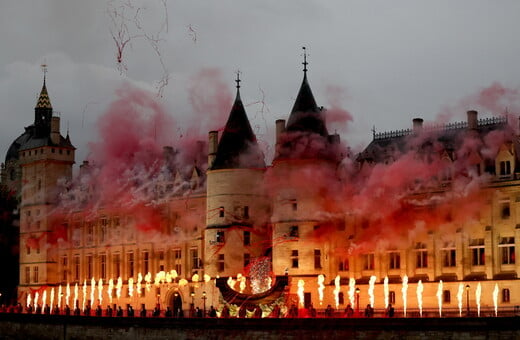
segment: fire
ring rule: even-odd
[[[495,315],[496,317],[498,313],[498,297],[499,291],[498,284],[495,284],[495,286],[493,292],[493,299]]]
[[[335,298],[336,310],[339,306],[339,302],[340,284],[340,277],[341,276],[337,275],[334,281],[335,282],[334,297]]]
[[[83,292],[82,308],[83,312],[85,309],[87,294],[87,282],[85,278],[83,288],[82,292]]]
[[[54,305],[55,293],[55,289],[54,286],[51,290],[50,297],[50,311],[52,314],[52,312]]]
[[[475,294],[477,307],[478,317],[480,317],[481,299],[481,283],[479,282],[476,289]]]
[[[120,277],[119,276],[117,281],[116,288],[116,295],[119,300],[121,296],[122,284],[122,278]]]
[[[114,287],[114,283],[112,278],[110,278],[109,281],[107,293],[109,300],[110,304],[112,304],[112,294]]]
[[[62,292],[62,285],[60,285],[58,291],[58,304],[57,302],[58,308],[61,308],[61,304],[62,296],[63,295]]]
[[[462,314],[462,303],[464,287],[462,283],[459,283],[459,285],[457,295],[458,305],[459,311],[459,315],[461,318]]]
[[[96,282],[93,276],[91,280],[90,298],[90,307],[94,306],[93,305],[94,297],[95,299]]]
[[[141,286],[141,282],[143,281],[143,277],[141,273],[138,273],[138,277],[136,287],[138,297],[139,296],[141,296],[141,291],[142,287]]]
[[[133,278],[129,278],[128,281],[128,295],[131,297],[133,297],[134,285],[133,287],[134,282]]]
[[[388,308],[389,302],[389,288],[388,281],[389,281],[387,276],[385,276],[384,281],[384,297],[385,309]]]
[[[325,287],[323,283],[324,281],[324,275],[320,274],[319,276],[318,274],[318,287],[319,301],[320,305],[322,305],[323,299],[323,294]]]
[[[438,289],[436,294],[438,302],[439,313],[439,317],[442,317],[442,306],[443,288],[443,283],[441,279],[438,284]]]
[[[74,301],[74,306],[75,308],[78,304],[79,299],[78,294],[79,296],[79,290],[78,283],[75,284],[74,293],[74,298],[73,303]]]
[[[402,290],[403,306],[404,317],[406,317],[407,307],[407,298],[408,282],[408,278],[406,274],[403,278],[402,286]]]
[[[208,274],[204,274],[203,278],[206,283],[210,281],[211,279],[211,278]]]
[[[26,302],[26,306],[29,307],[31,304],[31,295],[32,294],[28,293]]]
[[[421,318],[422,316],[423,298],[423,289],[424,291],[422,280],[419,280],[418,283],[416,292],[418,304],[419,311]]]
[[[351,277],[349,280],[349,289],[348,293],[351,306],[352,306],[353,309],[355,305],[355,286],[356,282],[354,278]]]
[[[98,294],[99,304],[102,305],[103,297],[103,280],[100,278],[98,282]]]
[[[297,292],[299,299],[299,303],[302,308],[304,305],[304,288],[305,284],[304,280],[300,279],[298,281],[298,288]]]
[[[147,292],[150,292],[151,288],[151,274],[149,271],[145,276],[146,288]]]
[[[374,288],[376,280],[376,276],[371,276],[369,282],[369,287],[368,291],[369,297],[369,301],[372,308],[374,307],[375,298],[374,297]]]

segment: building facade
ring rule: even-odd
[[[178,168],[165,166],[161,177],[154,179],[147,223],[153,224],[153,233],[142,227],[144,215],[136,216],[134,209],[106,203],[68,207],[62,204],[63,197],[81,192],[87,203],[98,189],[78,184],[73,191],[62,183],[73,182],[74,147],[69,137],[60,135],[60,118],[53,115],[45,81],[35,109],[35,121],[11,145],[2,168],[2,182],[20,193],[20,275],[18,295],[22,304],[38,295],[40,303],[67,305],[127,305],[191,310],[195,306],[205,309],[212,305],[220,309],[226,302],[214,284],[217,277],[230,277],[229,284],[239,291],[254,295],[268,288],[276,275],[289,275],[289,283],[279,305],[324,308],[329,305],[343,311],[349,303],[355,310],[370,304],[379,310],[391,303],[399,310],[437,312],[440,308],[452,312],[480,308],[487,313],[495,308],[508,311],[520,302],[516,241],[520,240],[520,165],[517,154],[518,134],[511,126],[511,117],[479,119],[476,111],[468,111],[466,122],[432,127],[423,126],[422,119],[414,119],[412,129],[374,134],[372,142],[356,156],[343,146],[337,134],[328,134],[325,110],[317,105],[309,84],[305,61],[304,77],[288,121],[276,120],[275,158],[267,165],[242,103],[237,78],[237,94],[223,132],[210,131],[207,143],[207,163]],[[79,176],[95,175],[95,168],[84,161]],[[162,162],[176,156],[172,147],[165,147]]]

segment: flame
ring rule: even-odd
[[[481,283],[479,282],[476,289],[475,294],[477,307],[477,311],[478,317],[480,317],[481,299]]]
[[[245,276],[241,276],[240,279],[240,286],[239,284],[240,289],[240,293],[244,293],[242,292],[245,290],[246,286],[246,278]]]
[[[29,307],[31,304],[31,293],[28,293],[26,302],[26,306]]]
[[[83,291],[82,290],[83,294],[82,309],[84,312],[85,308],[86,301],[87,295],[87,283],[86,279],[84,280]]]
[[[422,280],[419,280],[418,283],[416,292],[418,304],[420,315],[421,318],[422,316],[423,298],[423,289],[424,291]]]
[[[199,282],[199,276],[196,272],[192,277],[192,282],[196,283]]]
[[[94,306],[93,305],[93,303],[95,296],[96,282],[94,278],[94,277],[92,277],[91,282],[90,299],[90,307]]]
[[[462,301],[463,297],[464,285],[461,283],[459,283],[459,285],[457,295],[458,305],[459,311],[459,315],[461,318],[462,314]]]
[[[406,317],[407,307],[407,298],[408,282],[408,278],[406,274],[403,278],[402,283],[402,290],[401,288],[402,293],[403,303],[403,307],[404,317]]]
[[[350,303],[353,309],[355,306],[355,286],[356,282],[354,278],[351,277],[349,280],[349,290],[348,292]]]
[[[388,283],[389,281],[387,276],[385,276],[384,281],[384,297],[385,309],[388,308],[389,302],[389,287]]]
[[[58,304],[57,302],[58,308],[61,308],[61,302],[63,294],[62,291],[62,285],[60,285],[58,289]]]
[[[38,304],[39,294],[37,291],[35,294],[34,301],[34,305],[37,306]]]
[[[52,315],[52,311],[54,306],[55,293],[55,289],[54,286],[51,290],[50,297],[50,312]]]
[[[103,297],[103,280],[100,278],[98,282],[98,294],[99,304],[102,305]]]
[[[438,284],[438,289],[436,294],[438,302],[439,313],[439,317],[442,317],[442,306],[443,288],[443,283],[441,279]]]
[[[79,292],[79,290],[78,283],[75,284],[74,292],[74,296],[73,303],[74,301],[74,306],[75,308],[78,304],[78,302],[79,296],[78,298]]]
[[[110,303],[111,305],[112,303],[112,298],[113,292],[112,294],[114,287],[114,283],[112,278],[110,278],[109,281],[107,293]]]
[[[188,285],[188,281],[187,280],[183,278],[184,279],[180,279],[179,282],[179,286],[182,286],[180,287]]]
[[[320,274],[319,276],[318,274],[318,287],[319,301],[320,305],[322,305],[323,299],[323,295],[325,287],[323,283],[324,281],[324,275]]]
[[[372,308],[374,307],[375,298],[374,297],[374,291],[376,279],[377,279],[376,276],[372,275],[370,278],[369,283],[369,287],[368,291],[369,297],[369,301]]]
[[[336,308],[336,310],[339,306],[339,302],[340,284],[340,277],[341,276],[337,275],[334,281],[335,283],[335,287],[334,292],[333,290],[335,300]]]
[[[499,291],[498,284],[495,284],[495,286],[493,292],[493,301],[494,305],[495,315],[497,318],[498,310],[498,297]]]
[[[136,287],[138,297],[139,295],[140,297],[142,292],[141,289],[142,289],[141,282],[143,281],[143,277],[141,273],[138,273],[138,277]]]
[[[128,281],[128,293],[129,297],[133,297],[134,286],[133,285],[134,281],[133,278],[129,278]]]
[[[66,290],[66,301],[65,299],[66,305],[69,305],[70,299],[69,301],[71,294],[70,285],[71,284],[67,283]]]
[[[42,300],[42,306],[43,308],[46,304],[47,296],[47,291],[45,290],[43,291]]]
[[[299,297],[299,303],[302,308],[304,305],[304,288],[305,284],[304,280],[300,279],[298,281],[298,288],[297,293]]]
[[[151,289],[151,274],[149,271],[145,276],[146,288],[146,289],[149,293]]]
[[[230,276],[227,281],[228,284],[231,289],[234,289],[234,287],[236,283],[236,281]]]
[[[211,278],[208,274],[204,274],[203,278],[206,283],[210,281],[211,279]]]
[[[116,295],[119,300],[121,296],[122,284],[122,278],[120,277],[118,277],[116,287]]]

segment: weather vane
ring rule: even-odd
[[[307,57],[306,47],[304,46],[302,47],[303,51],[304,61],[302,64],[304,65],[304,68],[303,70],[306,74],[307,70],[307,67],[308,63],[306,59]]]
[[[240,81],[241,83],[240,77],[241,71],[238,69],[236,72],[237,77],[235,81],[236,83],[236,88],[239,89],[240,87]]]
[[[47,71],[47,64],[45,63],[40,65],[42,66],[41,67],[44,74],[44,83],[45,83]]]

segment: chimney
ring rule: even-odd
[[[478,126],[478,112],[474,110],[469,110],[471,111],[467,111],[467,119],[468,129],[471,130],[476,130]]]
[[[285,120],[281,119],[277,119],[279,120],[276,120],[276,144],[278,144],[280,139],[281,134],[285,132]]]
[[[208,137],[208,169],[211,169],[213,163],[215,159],[217,150],[218,142],[218,131],[210,131]]]
[[[417,134],[421,132],[423,128],[423,119],[421,118],[414,118],[413,121],[413,130],[414,134]]]
[[[59,145],[60,141],[60,117],[56,116],[53,116],[51,119],[51,130],[50,137],[53,144]]]

